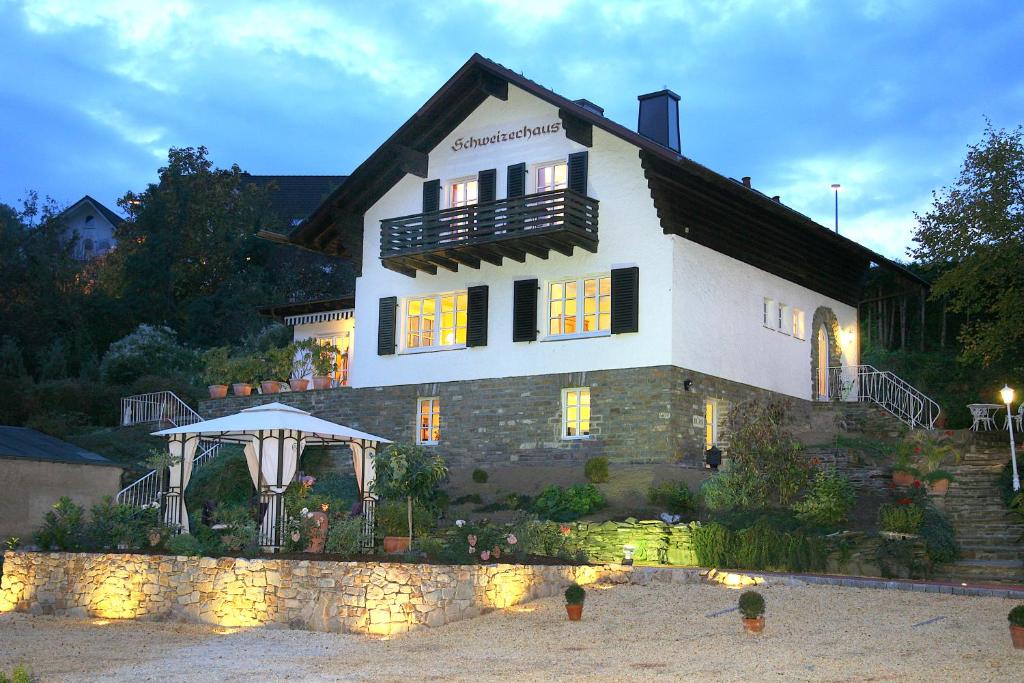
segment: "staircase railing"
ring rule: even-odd
[[[869,365],[829,367],[829,398],[836,400],[858,400],[864,402],[872,402],[889,412],[912,428],[933,429],[941,411],[940,405],[891,371],[883,371]]]

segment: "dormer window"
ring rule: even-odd
[[[536,183],[536,193],[560,189],[565,189],[567,186],[567,164],[564,162],[555,162],[538,166],[535,171]]]
[[[94,220],[94,216],[92,215],[87,215],[84,222],[87,224],[92,222]]]

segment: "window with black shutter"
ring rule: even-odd
[[[435,180],[437,179],[423,182],[423,212],[427,213],[439,210],[440,196],[440,180]]]
[[[611,270],[611,334],[638,332],[638,267],[630,267]]]
[[[537,337],[537,300],[538,282],[535,278],[530,280],[519,280],[514,282],[513,311],[513,342],[519,342],[535,341]]]
[[[488,322],[488,285],[481,285],[468,288],[466,343],[468,347],[487,346]]]
[[[583,195],[587,195],[588,159],[588,152],[583,152],[573,153],[568,155],[568,188],[573,191]]]
[[[496,198],[496,169],[491,169],[480,171],[478,175],[478,202],[482,203],[494,201]]]
[[[391,355],[395,353],[396,345],[397,297],[387,297],[379,299],[378,336],[378,355]]]
[[[525,194],[526,176],[526,163],[518,163],[507,166],[507,197],[510,198],[523,196]]]

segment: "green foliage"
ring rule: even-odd
[[[698,564],[705,567],[723,567],[730,566],[732,533],[725,527],[715,522],[695,526],[691,533],[691,537]]]
[[[477,493],[472,493],[461,496],[450,501],[452,505],[475,504],[482,504],[482,497]]]
[[[484,470],[479,468],[475,468],[472,473],[472,480],[473,482],[482,484],[487,482],[489,477],[488,473]]]
[[[520,554],[552,557],[580,562],[587,562],[587,557],[586,553],[579,545],[576,538],[569,527],[554,522],[535,519],[526,519],[512,526],[509,531],[517,537]]]
[[[714,522],[693,527],[691,538],[698,565],[709,567],[726,567],[744,569],[759,569],[779,571],[820,571],[825,568],[830,547],[825,538],[799,529],[790,531],[784,530],[772,523],[769,518],[761,518],[751,526],[734,531]]]
[[[922,473],[926,474],[937,471],[946,463],[960,464],[961,454],[954,443],[950,433],[927,430],[914,430],[906,437],[905,442],[910,445],[911,451]]]
[[[953,562],[959,558],[959,547],[956,541],[955,530],[944,515],[929,505],[924,510],[920,531],[930,561],[934,564],[944,564]]]
[[[363,519],[359,516],[349,517],[338,515],[332,515],[330,521],[325,549],[326,553],[345,555],[357,555],[361,550],[361,539]]]
[[[203,371],[203,382],[209,385],[222,385],[230,383],[231,379],[231,371],[229,358],[231,349],[226,346],[221,346],[209,349],[203,353],[202,357]]]
[[[263,367],[262,368],[261,379],[285,382],[292,377],[292,369],[295,357],[295,349],[294,344],[282,347],[270,349],[264,352],[261,357]]]
[[[207,549],[201,541],[195,536],[191,534],[184,533],[171,536],[164,544],[166,552],[171,555],[182,556],[201,556],[207,554]]]
[[[158,508],[138,509],[131,506],[114,504],[112,498],[108,497],[90,508],[89,519],[83,531],[82,544],[83,549],[95,551],[107,551],[123,548],[136,550],[150,546],[148,536],[150,531],[159,529],[162,525]]]
[[[219,505],[215,512],[215,521],[228,527],[221,532],[220,541],[228,552],[254,555],[259,552],[258,538],[259,534],[259,528],[251,507],[242,505]]]
[[[193,511],[201,509],[205,501],[212,501],[221,506],[247,505],[255,495],[255,491],[242,448],[234,445],[224,445],[217,456],[193,473],[185,493],[187,507]]]
[[[13,669],[11,676],[8,678],[4,672],[0,672],[0,683],[35,683],[38,679],[24,666],[18,666]]]
[[[341,512],[348,510],[359,497],[358,484],[354,475],[345,475],[335,472],[326,472],[318,476],[311,490],[312,495],[331,501],[331,510]]]
[[[408,535],[407,505],[403,502],[393,501],[382,501],[375,507],[375,522],[377,526],[385,536],[404,536]],[[428,508],[421,503],[413,503],[413,528],[426,533],[436,525],[436,519]]]
[[[816,474],[809,491],[803,499],[793,504],[791,508],[796,514],[797,518],[812,524],[823,526],[836,526],[846,520],[848,513],[855,504],[856,498],[853,487],[847,478],[836,473],[820,471]]]
[[[35,543],[45,550],[78,551],[83,548],[85,530],[84,509],[65,496],[61,498],[45,516],[43,524],[34,536]]]
[[[583,604],[586,597],[586,593],[584,588],[578,584],[574,583],[565,589],[564,595],[566,604],[573,605]]]
[[[28,373],[25,366],[22,352],[17,340],[13,337],[9,336],[4,336],[0,341],[0,377],[18,379],[27,377]]]
[[[413,509],[416,503],[426,505],[434,499],[439,485],[447,477],[448,469],[442,456],[432,453],[421,447],[412,445],[392,444],[375,458],[376,478],[373,484],[373,492],[386,499],[405,499],[407,503],[408,535],[412,538],[414,528]]]
[[[1024,627],[1024,604],[1013,607],[1008,614],[1009,623],[1015,626]]]
[[[955,476],[951,473],[945,470],[940,469],[936,469],[924,475],[922,478],[925,482],[933,483],[944,480],[951,482],[955,480]]]
[[[251,385],[260,381],[263,373],[263,364],[259,356],[252,355],[239,355],[228,359],[226,370],[229,379],[229,383],[236,384],[247,384]]]
[[[601,509],[606,505],[605,496],[592,484],[577,484],[566,489],[556,485],[551,485],[542,490],[533,503],[532,510],[543,518],[555,521],[572,521]]]
[[[714,511],[745,510],[753,509],[757,507],[756,501],[762,497],[759,491],[762,485],[757,481],[756,474],[744,468],[738,468],[728,461],[716,474],[712,476],[701,485],[700,494],[706,509]]]
[[[905,540],[885,539],[879,546],[875,556],[883,578],[916,578],[925,576],[930,573],[930,567],[915,554],[915,540]]]
[[[171,375],[182,372],[189,372],[195,370],[196,358],[193,352],[179,344],[176,333],[170,327],[141,324],[129,335],[112,343],[101,361],[100,370],[103,381],[113,384],[129,384],[138,377],[149,374]]]
[[[15,551],[20,547],[21,543],[21,539],[17,537],[11,536],[6,539],[4,543],[5,550],[10,551]]]
[[[744,591],[741,595],[738,601],[739,610],[744,618],[751,619],[755,619],[761,616],[765,613],[765,601],[763,596],[759,593],[755,591]]]
[[[881,505],[878,512],[879,524],[882,531],[898,533],[916,534],[920,530],[924,516],[923,508],[913,503],[888,503]]]
[[[673,514],[684,514],[692,512],[696,509],[696,499],[685,482],[679,481],[675,482],[667,481],[659,484],[652,485],[649,489],[647,494],[648,502]]]
[[[587,460],[584,467],[584,473],[587,480],[592,483],[604,483],[608,481],[609,477],[609,465],[608,458],[604,457],[594,457]]]
[[[294,363],[294,371],[296,376],[312,375],[317,376],[327,376],[333,372],[337,364],[337,355],[342,352],[337,346],[330,344],[323,344],[315,338],[309,338],[295,343],[296,356]]]

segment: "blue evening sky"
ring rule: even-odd
[[[128,0],[0,0],[0,202],[16,203],[29,188],[68,204],[89,193],[114,209],[117,197],[153,181],[169,147],[206,145],[217,165],[236,164],[256,174],[345,174],[353,169],[419,107],[475,50],[570,98],[585,97],[605,107],[608,117],[635,128],[637,95],[667,86],[680,93],[683,154],[730,177],[752,176],[755,187],[831,227],[833,182],[841,182],[840,225],[842,232],[892,257],[903,257],[914,223],[913,212],[928,209],[932,190],[954,181],[968,144],[979,139],[988,116],[998,128],[1024,123],[1024,3],[1008,0],[710,1],[482,0],[403,3],[391,2]]]

